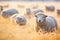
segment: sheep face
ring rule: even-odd
[[[36,16],[36,20],[38,24],[39,23],[43,24],[45,22],[47,15],[41,14],[35,15]]]

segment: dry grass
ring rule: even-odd
[[[20,13],[22,16],[25,12],[25,9],[28,7],[32,8],[34,5],[38,5],[38,8],[40,8],[44,10],[46,15],[50,15],[56,18],[56,21],[57,19],[59,29],[55,32],[51,33],[46,33],[40,32],[42,33],[36,33],[34,29],[35,25],[36,27],[35,18],[31,18],[31,19],[27,17],[27,24],[23,26],[19,26],[19,25],[13,22],[9,19],[4,19],[0,14],[0,40],[60,40],[60,19],[56,13],[56,11],[54,12],[46,12],[45,9],[45,5],[49,5],[47,4],[52,5],[53,5],[57,8],[56,9],[60,8],[60,4],[59,6],[60,3],[52,2],[49,3],[47,2],[42,3],[44,2],[30,2],[32,3],[24,2],[17,2],[19,3],[15,2],[1,2],[0,5],[3,5],[8,3],[9,5],[9,7],[8,8],[4,8],[4,10],[6,10],[12,8],[16,8]],[[23,9],[22,7],[20,7],[22,8],[18,7],[18,4],[24,5]]]

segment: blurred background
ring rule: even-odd
[[[58,30],[56,32],[48,33],[44,33],[43,31],[40,33],[41,32],[37,33],[36,33],[35,29],[34,29],[36,25],[36,23],[35,18],[36,20],[35,16],[33,19],[33,16],[30,20],[30,18],[27,18],[27,24],[23,26],[21,26],[12,21],[8,18],[9,19],[6,19],[1,16],[2,12],[0,12],[0,40],[60,40],[60,15],[57,14],[57,9],[60,9],[60,1],[59,3],[60,0],[0,0],[0,6],[4,6],[3,10],[4,9],[3,11],[13,8],[17,9],[21,15],[24,15],[26,11],[26,8],[30,8],[32,11],[36,9],[31,9],[35,6],[37,6],[37,9],[41,9],[45,12],[43,13],[50,16],[53,16],[56,20],[58,24]],[[55,11],[53,12],[47,12],[45,8],[46,4],[48,6],[53,5],[55,7]],[[25,1],[26,1],[26,2],[25,3]],[[27,3],[27,1],[28,1],[28,2]],[[35,2],[34,3],[34,1],[35,1]]]

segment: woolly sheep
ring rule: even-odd
[[[46,14],[37,14],[36,16],[35,14],[37,26],[36,27],[36,32],[37,32],[41,29],[47,31],[48,32],[52,32],[56,29],[57,31],[58,28],[56,19],[54,17],[45,15]]]
[[[8,18],[14,14],[18,14],[18,11],[15,9],[8,9],[10,10],[3,11],[2,15],[4,18]]]

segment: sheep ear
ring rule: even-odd
[[[37,15],[34,16],[37,17]]]

